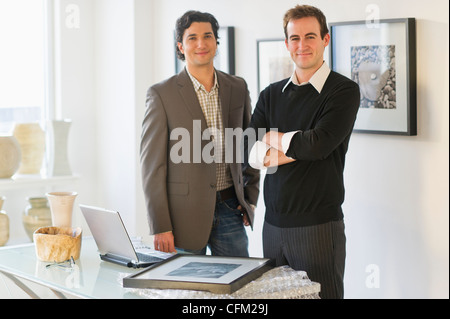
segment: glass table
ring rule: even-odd
[[[106,299],[131,298],[139,298],[138,295],[132,294],[126,289],[122,288],[122,278],[135,273],[139,271],[139,269],[128,268],[111,263],[101,261],[98,253],[96,244],[92,237],[83,237],[80,257],[72,267],[65,265],[54,265],[47,267],[51,263],[39,261],[36,256],[34,244],[27,244],[18,246],[6,247],[0,248],[0,272],[28,294],[31,298],[40,298],[37,294],[28,287],[20,279],[24,279],[46,287],[50,289],[55,293],[57,297],[65,298],[67,294],[81,298],[102,298]]]
[[[31,282],[48,288],[59,298],[65,298],[71,296],[79,298],[102,299],[235,299],[315,299],[319,298],[320,284],[310,281],[304,271],[295,271],[287,266],[277,267],[264,273],[261,277],[251,282],[232,294],[228,295],[219,295],[204,291],[181,290],[171,289],[146,289],[124,288],[122,284],[123,278],[141,271],[142,269],[129,268],[100,260],[96,244],[92,237],[83,237],[80,257],[72,267],[65,265],[56,265],[46,262],[39,261],[36,256],[34,244],[29,244],[0,248],[0,273],[8,278],[32,298],[40,298],[37,293],[25,284],[23,280]]]

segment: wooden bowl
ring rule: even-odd
[[[68,260],[72,257],[75,260],[79,259],[81,248],[81,236],[82,232],[81,228],[55,227],[41,227],[34,232],[33,237],[36,250],[36,254],[39,260],[47,262],[62,262]]]

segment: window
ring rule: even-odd
[[[33,122],[45,120],[47,111],[46,103],[47,89],[46,80],[47,56],[46,52],[47,34],[46,28],[47,10],[46,0],[0,0],[0,39],[1,43],[0,62],[0,134],[10,133],[15,122]]]

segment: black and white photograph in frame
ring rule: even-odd
[[[258,278],[267,271],[273,268],[273,260],[266,258],[254,258],[213,256],[209,256],[184,254],[179,254],[172,257],[130,276],[123,278],[123,286],[129,288],[173,289],[197,290],[201,290],[219,294],[230,294],[239,289],[249,282]]]
[[[396,19],[382,20],[372,23],[364,21],[330,23],[331,42],[329,48],[330,65],[331,69],[346,76],[359,84],[361,96],[360,107],[354,129],[355,132],[401,135],[417,135],[416,84],[416,56],[415,33],[415,19],[410,17],[405,19]]]
[[[194,262],[190,262],[177,269],[173,270],[166,275],[169,276],[177,277],[175,276],[183,277],[206,278],[220,278],[226,275],[235,269],[241,266],[241,264],[231,263],[216,263]]]
[[[218,47],[214,61],[214,67],[218,70],[225,72],[231,75],[235,75],[235,32],[234,27],[220,27],[218,31],[219,43]],[[175,48],[175,73],[177,74],[185,67],[185,62],[180,60],[177,56]],[[176,45],[176,38],[175,40],[175,47]]]
[[[359,84],[361,93],[361,108],[371,108],[392,109],[396,109],[396,84],[395,45],[378,45],[376,46],[360,46],[351,48],[352,52],[352,80]]]

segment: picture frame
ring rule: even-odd
[[[123,286],[129,288],[173,289],[192,290],[198,290],[207,291],[218,294],[230,294],[241,288],[246,284],[258,278],[265,272],[273,268],[273,260],[266,258],[255,258],[212,256],[204,255],[178,254],[161,262],[151,266],[133,275],[123,278]]]
[[[218,31],[219,41],[218,49],[214,61],[214,65],[216,69],[227,73],[231,75],[235,75],[235,28],[231,26],[229,27],[220,27]],[[185,66],[185,62],[180,60],[177,56],[175,47],[175,71],[177,75]],[[176,39],[175,44],[176,46]]]
[[[257,79],[258,93],[259,93],[272,83],[291,77],[294,70],[294,64],[286,47],[284,38],[277,38],[273,39],[263,39],[257,40]]]
[[[370,21],[358,21],[330,23],[329,26],[331,38],[329,57],[331,69],[353,80],[359,84],[361,93],[361,102],[354,128],[354,132],[413,136],[417,135],[416,67],[416,49],[415,18],[401,18]]]

